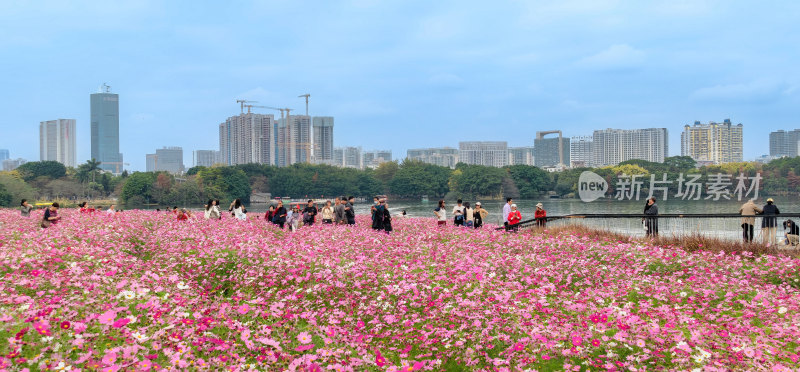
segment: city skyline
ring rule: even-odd
[[[310,92],[309,116],[329,115],[337,118],[336,147],[384,148],[403,155],[408,149],[453,146],[462,141],[507,141],[509,147],[530,147],[537,131],[559,128],[566,137],[590,135],[596,128],[667,128],[673,135],[669,137],[670,156],[679,155],[682,125],[728,118],[744,124],[744,160],[751,160],[769,152],[769,132],[799,128],[796,112],[800,98],[800,75],[793,65],[799,54],[794,45],[800,32],[793,26],[800,4],[786,3],[755,6],[747,2],[674,2],[659,4],[588,1],[501,3],[460,2],[383,4],[360,1],[327,4],[255,2],[232,6],[205,7],[186,2],[156,3],[146,2],[110,3],[74,2],[44,6],[22,3],[6,3],[0,21],[3,66],[6,71],[0,109],[1,148],[10,150],[11,157],[38,161],[35,128],[39,122],[59,117],[76,118],[78,164],[90,159],[88,95],[105,81],[120,95],[120,151],[132,170],[145,170],[145,154],[153,152],[153,144],[180,146],[187,151],[216,149],[218,121],[239,111],[234,99],[247,99],[304,113],[305,101],[297,96]],[[257,20],[272,14],[271,27],[263,28]],[[375,131],[386,138],[376,144]]]

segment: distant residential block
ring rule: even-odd
[[[779,130],[774,132],[771,132],[769,138],[769,154],[772,158],[787,157],[795,157],[800,155],[800,129],[795,129],[790,131]]]
[[[459,161],[459,149],[447,147],[440,148],[431,148],[411,149],[407,150],[407,159],[420,161],[426,163],[445,167],[454,168]]]
[[[146,157],[147,172],[164,171],[174,174],[181,174],[186,170],[183,161],[183,149],[180,147],[165,147],[161,149],[157,149],[155,154],[147,154]]]
[[[42,121],[39,128],[40,136],[40,161],[56,161],[68,167],[76,167],[76,123],[75,119],[58,119],[56,120]]]
[[[503,141],[470,141],[468,142],[459,142],[459,162],[472,165],[479,165],[497,167],[502,167],[508,165],[508,149],[507,142]]]
[[[614,166],[621,162],[633,159],[639,159],[661,163],[668,155],[668,133],[666,128],[648,128],[644,129],[615,129],[595,130],[592,137],[593,162],[595,167]]]
[[[710,122],[702,125],[699,121],[695,121],[694,126],[685,125],[683,133],[681,135],[681,156],[691,156],[698,164],[718,164],[743,161],[743,128],[742,124],[733,125],[729,119],[725,119],[722,123]]]

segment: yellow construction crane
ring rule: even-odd
[[[309,114],[309,100],[310,94],[302,94],[304,95],[299,95],[298,98],[302,98],[303,97],[305,98],[306,112],[306,116],[310,115]]]
[[[244,111],[244,107],[248,105],[245,104],[252,103],[257,103],[258,101],[241,100],[237,99],[236,102],[239,103],[240,103],[241,108],[241,112],[243,115]],[[248,107],[248,111],[249,113],[249,109]]]

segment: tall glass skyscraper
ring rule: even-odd
[[[119,150],[119,102],[118,95],[110,92],[110,87],[104,84],[101,92],[90,95],[91,126],[91,158],[101,162],[100,167],[103,170],[109,171],[116,174],[121,173],[123,169],[123,157]]]

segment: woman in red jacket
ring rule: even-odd
[[[517,227],[516,225],[520,223],[521,219],[521,214],[519,210],[517,208],[516,204],[512,204],[511,207],[511,211],[508,216],[508,229],[515,230],[516,232]]]
[[[543,204],[539,202],[536,206],[535,215],[534,215],[536,222],[536,226],[541,227],[545,227],[546,223],[546,210],[543,209]]]

